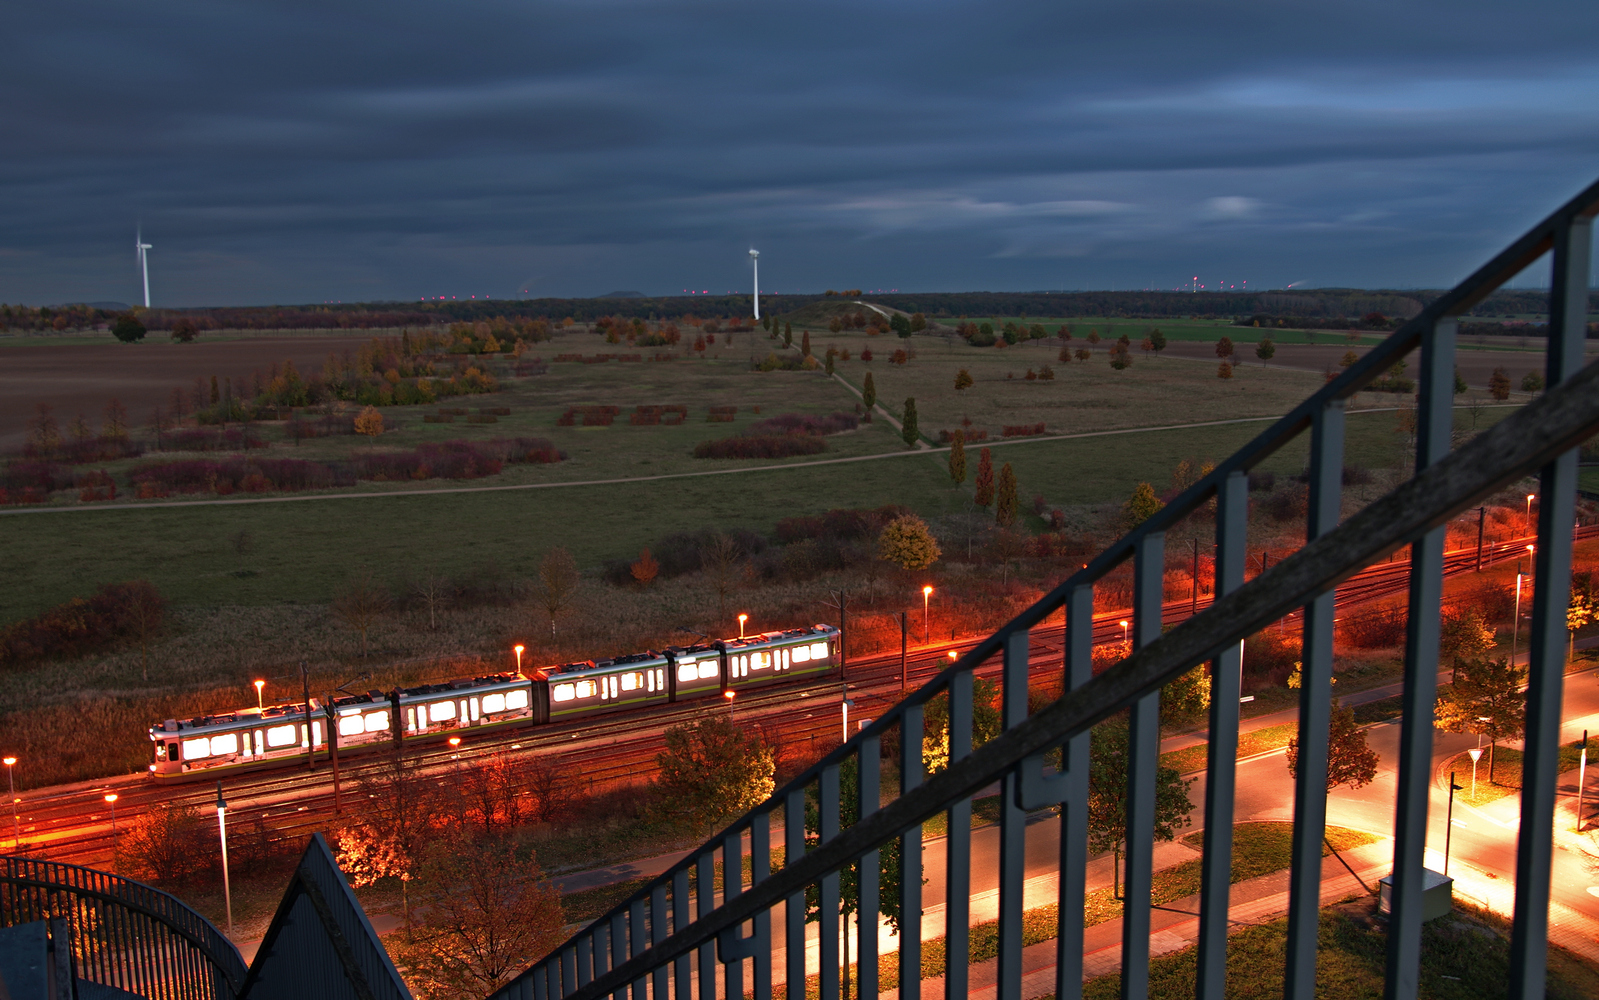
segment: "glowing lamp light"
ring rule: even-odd
[[[949,650],[947,655],[952,662],[958,659],[957,651],[953,650]]]
[[[258,694],[258,711],[264,712],[263,693],[265,681],[258,679],[253,682]]]
[[[108,804],[115,803],[119,798],[118,794],[114,793],[110,793],[104,796],[104,799]]]
[[[460,737],[450,737],[448,741],[451,747],[455,748],[459,746],[461,742]]]
[[[731,702],[736,696],[736,692],[731,690],[724,692],[724,697]]]
[[[737,616],[737,618],[739,625],[739,638],[741,639],[745,637],[745,624],[749,618],[748,614],[742,613]],[[730,691],[728,695],[732,695]]]
[[[521,663],[522,655],[525,649],[524,644],[516,644],[513,648],[516,657],[518,673],[521,671]]]
[[[928,597],[933,592],[933,588],[929,585],[922,587],[922,592],[924,597]]]
[[[13,765],[17,762],[17,758],[13,756],[8,756],[3,759],[3,763],[8,767]]]

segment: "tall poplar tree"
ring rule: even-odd
[[[996,523],[1002,527],[1008,527],[1015,522],[1018,511],[1017,480],[1011,464],[1007,462],[1002,467],[999,474],[996,508]]]
[[[975,502],[979,507],[988,507],[994,500],[994,472],[990,448],[984,447],[980,452],[978,470],[975,482]]]
[[[902,428],[902,437],[908,447],[915,447],[919,439],[917,411],[915,397],[908,397],[905,401]]]
[[[949,459],[949,473],[955,486],[959,486],[964,483],[967,475],[967,465],[964,444],[964,431],[958,429],[955,433],[952,443]]]

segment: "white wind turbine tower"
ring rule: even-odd
[[[150,299],[148,275],[148,260],[146,251],[152,248],[152,245],[142,243],[142,230],[136,230],[136,251],[142,274],[143,284],[144,306],[147,310],[150,306]]]
[[[758,265],[759,251],[752,249],[748,251],[754,265],[754,319],[760,320],[759,299]]]

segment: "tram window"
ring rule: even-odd
[[[799,646],[792,649],[792,660],[796,663],[808,661],[811,657],[811,653],[808,646]]]
[[[694,661],[686,661],[678,664],[677,671],[677,675],[679,683],[686,682],[692,682],[698,678],[698,672],[695,667]]]
[[[182,760],[181,745],[179,741],[171,741],[166,744],[168,749],[168,756],[170,760],[175,761]]]
[[[366,732],[380,732],[390,728],[389,715],[387,711],[367,713],[364,717],[364,727]]]
[[[518,710],[527,708],[529,703],[529,692],[525,689],[511,690],[505,694],[505,704],[506,710]]]
[[[656,674],[654,670],[646,671],[647,690],[652,693],[656,690]]]
[[[756,669],[764,669],[770,667],[772,662],[772,655],[771,651],[761,651],[753,655],[754,662],[750,665]]]
[[[238,753],[238,739],[237,734],[229,733],[211,737],[211,755],[229,755]]]
[[[364,722],[359,713],[340,717],[338,728],[339,735],[348,737],[362,734],[365,730]]]
[[[575,696],[575,685],[568,683],[553,685],[552,690],[551,699],[556,702],[564,702],[572,700]]]
[[[814,659],[825,659],[828,654],[828,647],[826,642],[818,642],[810,644],[810,656]]]
[[[210,742],[208,738],[201,737],[183,741],[183,753],[184,759],[191,760],[210,756]]]
[[[504,693],[493,693],[483,696],[481,702],[481,711],[486,714],[501,712],[505,710],[506,699]]]
[[[455,718],[456,708],[454,701],[446,701],[429,705],[428,714],[430,722],[438,722]]]
[[[620,686],[622,691],[632,691],[640,688],[641,676],[638,672],[630,672],[621,675],[621,679]]]
[[[576,696],[580,698],[593,697],[598,693],[598,684],[593,680],[583,680],[576,683]]]
[[[273,748],[288,746],[298,742],[297,726],[290,725],[271,727],[266,730],[267,746]]]
[[[717,677],[719,673],[717,661],[713,659],[709,659],[700,662],[698,669],[698,675],[700,679],[708,679]]]

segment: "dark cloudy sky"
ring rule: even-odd
[[[1339,0],[1212,3],[1130,2],[703,3],[608,0],[385,3],[53,0],[8,6],[0,81],[0,302],[135,300],[134,226],[152,243],[152,296],[157,305],[416,299],[434,295],[593,295],[626,288],[656,295],[747,286],[749,246],[761,248],[763,286],[789,292],[849,287],[926,290],[1173,287],[1197,274],[1202,282],[1410,287],[1447,285],[1599,173],[1599,4],[1589,0]]]

